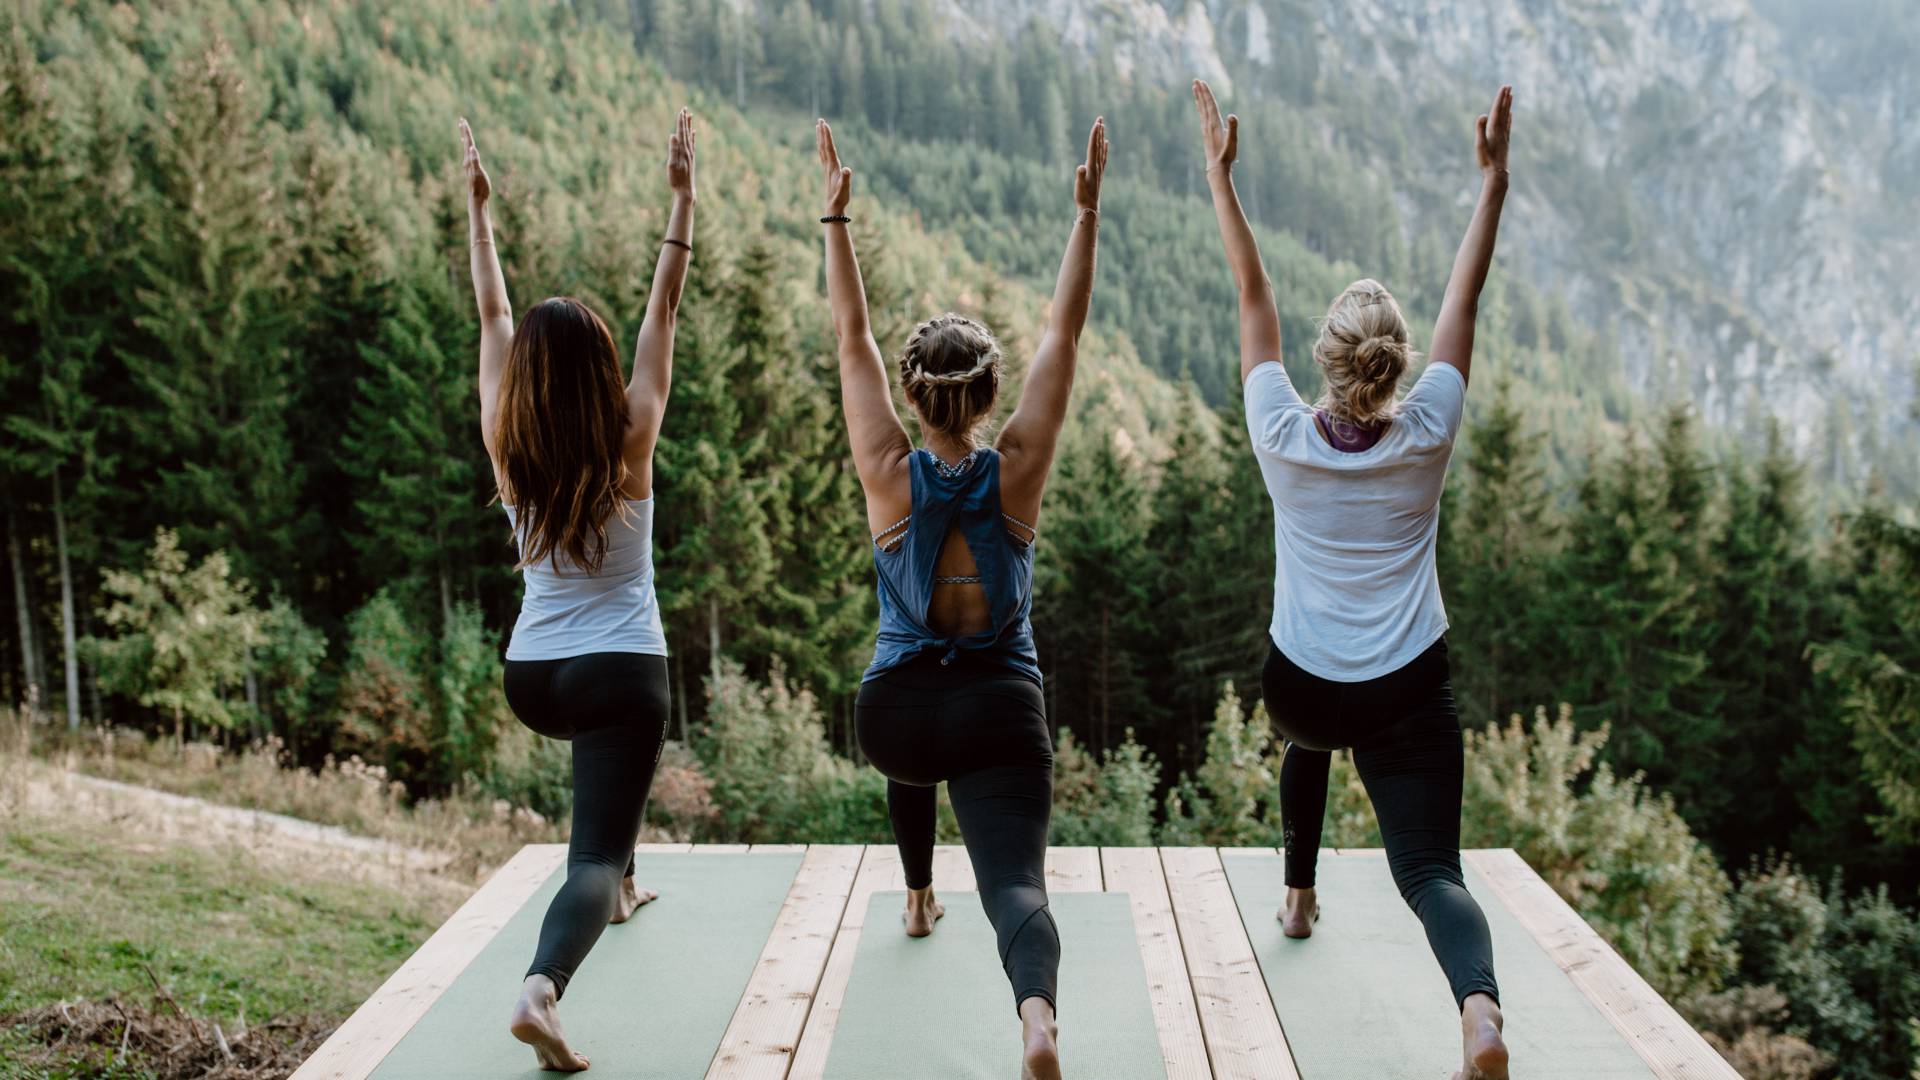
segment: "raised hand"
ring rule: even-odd
[[[1107,161],[1109,146],[1103,117],[1097,118],[1090,132],[1085,162],[1076,168],[1075,193],[1076,206],[1081,209],[1098,209],[1100,189]]]
[[[1511,134],[1513,93],[1511,85],[1504,85],[1498,92],[1489,114],[1480,115],[1476,121],[1475,147],[1478,163],[1483,172],[1503,174],[1507,172],[1508,152]]]
[[[1193,84],[1193,93],[1202,129],[1207,171],[1218,169],[1230,169],[1237,156],[1237,116],[1229,115],[1223,120],[1216,100],[1208,84],[1196,79]]]
[[[670,188],[675,195],[689,199],[695,198],[695,150],[697,139],[689,109],[682,107],[676,120],[676,130],[669,140],[666,166]]]
[[[464,146],[463,166],[468,182],[470,203],[477,205],[485,204],[491,193],[490,179],[481,163],[469,123],[462,117],[457,124]]]
[[[842,165],[829,125],[824,119],[816,120],[816,136],[818,156],[824,171],[827,215],[843,215],[850,197],[853,170]]]

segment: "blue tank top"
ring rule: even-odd
[[[999,498],[1000,456],[992,448],[980,448],[951,472],[931,452],[917,448],[909,457],[912,503],[904,534],[883,533],[883,542],[901,539],[890,551],[874,543],[879,615],[875,655],[862,680],[872,679],[930,650],[940,650],[943,663],[951,662],[964,650],[979,658],[997,661],[1037,682],[1042,681],[1030,623],[1033,565],[1032,544],[1019,544],[1009,534]],[[971,551],[991,613],[991,627],[979,633],[952,637],[935,632],[926,623],[934,586],[935,565],[949,531],[956,527]]]

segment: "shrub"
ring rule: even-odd
[[[485,627],[481,611],[469,603],[452,607],[441,636],[434,702],[437,711],[433,733],[437,781],[447,785],[486,770],[502,730],[522,728],[512,717],[504,695],[502,663],[496,635]]]
[[[1746,1080],[1812,1080],[1833,1064],[1832,1059],[1799,1036],[1779,1030],[1788,1020],[1789,1010],[1787,996],[1770,986],[1739,986],[1726,991],[1688,996],[1679,1003],[1681,1009],[1713,1048]]]
[[[85,647],[98,666],[103,689],[126,695],[172,719],[177,743],[184,740],[187,722],[230,730],[249,714],[233,700],[233,692],[246,678],[252,648],[260,641],[263,614],[252,607],[250,586],[232,573],[226,553],[216,551],[193,566],[172,530],[158,530],[145,567],[138,570],[107,570],[102,590],[112,600],[99,614],[112,635],[88,639]]]
[[[791,687],[777,662],[764,685],[750,678],[736,661],[721,659],[708,680],[708,722],[695,748],[712,781],[712,793],[724,835],[741,842],[883,842],[889,839],[883,778],[831,753],[817,703],[810,690]]]
[[[398,604],[383,589],[347,618],[348,647],[336,705],[343,747],[381,766],[389,775],[403,782],[423,781],[431,775],[434,744],[433,717],[426,672],[429,662],[427,642],[412,627]]]
[[[1751,984],[1773,984],[1785,995],[1791,1021],[1788,1028],[1837,1058],[1833,1076],[1842,1080],[1861,1080],[1909,1074],[1916,1066],[1915,1051],[1907,1025],[1920,1013],[1920,919],[1894,903],[1884,888],[1847,899],[1836,882],[1823,892],[1790,862],[1777,858],[1742,873],[1734,898],[1741,978]]]
[[[1167,795],[1163,841],[1172,845],[1273,846],[1280,842],[1281,830],[1278,800],[1278,757],[1273,748],[1272,729],[1263,705],[1257,702],[1245,715],[1231,682],[1225,686],[1208,734],[1204,760],[1192,778],[1185,774]]]
[[[1161,769],[1157,760],[1133,739],[1130,728],[1120,747],[1108,750],[1098,759],[1078,744],[1070,730],[1062,727],[1054,758],[1051,843],[1066,845],[1145,846],[1153,844],[1154,793]]]

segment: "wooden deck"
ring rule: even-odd
[[[1245,921],[1272,918],[1272,911],[1241,911],[1216,848],[1051,848],[1046,868],[1050,892],[1101,891],[1127,894],[1168,1080],[1296,1080],[1302,1076]],[[750,849],[800,855],[798,870],[704,1075],[711,1079],[824,1080],[872,893],[906,887],[897,854],[891,846],[816,845]],[[1467,852],[1466,861],[1584,999],[1591,1003],[1646,1066],[1646,1073],[1663,1080],[1739,1080],[1703,1039],[1511,850]],[[563,846],[527,846],[506,864],[295,1072],[296,1080],[359,1080],[369,1077],[483,949],[565,861]],[[975,886],[964,850],[943,846],[936,851],[935,884],[941,894],[967,892]],[[698,855],[749,852],[745,846],[642,845],[642,853]],[[1229,849],[1231,858],[1280,858],[1273,849]],[[1430,956],[1412,954],[1408,962],[1433,967]]]

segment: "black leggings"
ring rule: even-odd
[[[633,854],[651,784],[665,740],[669,710],[668,670],[664,656],[628,653],[593,653],[560,660],[506,661],[504,683],[507,700],[520,721],[538,734],[572,742],[573,800],[566,880],[546,912],[529,976],[542,973],[552,979],[559,996],[615,913],[622,877],[633,874]]]
[[[1330,751],[1347,747],[1374,806],[1393,878],[1404,900],[1419,918],[1459,1005],[1471,994],[1484,993],[1498,1000],[1488,925],[1480,907],[1464,887],[1459,851],[1463,769],[1462,741],[1451,685],[1444,637],[1406,666],[1376,679],[1355,683],[1332,682],[1304,671],[1272,647],[1263,674],[1263,694],[1269,714],[1287,742],[1280,778],[1286,881],[1291,888],[1312,888],[1326,805]]]
[[[937,653],[925,655],[865,682],[858,695],[855,712],[858,741],[867,758],[888,778],[889,811],[908,886],[917,890],[931,885],[936,811],[936,783],[945,780],[973,868],[982,905],[996,933],[999,954],[1018,1005],[1034,995],[1054,1004],[1061,947],[1045,890],[1044,868],[1052,795],[1052,746],[1041,689],[1033,680],[986,660],[962,653],[943,666]]]

